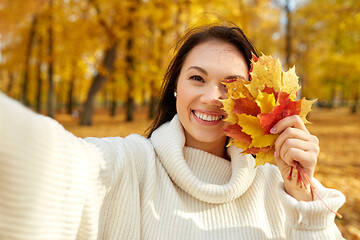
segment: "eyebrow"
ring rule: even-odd
[[[196,66],[192,66],[188,68],[188,70],[193,69],[195,69],[201,72],[207,76],[208,74],[208,72],[204,69],[200,67]],[[245,80],[247,79],[243,76],[239,75],[230,75],[232,76],[228,76],[223,79],[234,79],[239,78]]]
[[[201,72],[207,76],[208,74],[208,72],[204,69],[200,67],[196,66],[192,66],[188,68],[188,70],[193,69],[195,69]]]
[[[243,80],[247,80],[246,79],[244,76],[238,75],[234,75],[226,77],[223,79],[234,79],[239,78]]]

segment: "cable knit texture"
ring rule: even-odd
[[[232,147],[228,148],[229,161],[200,150],[184,146],[185,141],[182,127],[177,116],[154,132],[150,140],[138,135],[131,135],[125,138],[88,138],[84,140],[75,137],[54,120],[34,113],[0,93],[0,239],[44,240],[71,239],[261,239],[343,239],[334,222],[334,214],[327,210],[319,200],[308,202],[298,201],[285,193],[280,173],[276,166],[267,164],[254,169],[255,162],[252,156],[240,154],[241,150]],[[337,210],[345,201],[345,197],[339,191],[325,188],[316,179],[314,183],[319,194],[332,209]]]

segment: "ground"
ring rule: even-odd
[[[360,162],[359,158],[360,154],[360,113],[356,114],[350,114],[348,109],[343,108],[341,109],[315,109],[309,114],[308,118],[312,123],[307,125],[310,132],[319,137],[321,151],[318,161],[318,165],[314,176],[327,187],[337,189],[344,193],[347,200],[345,204],[338,212],[344,217],[335,221],[343,235],[347,239],[360,239],[360,208],[357,206],[360,201],[360,174],[359,172]],[[114,117],[110,117],[106,110],[98,110],[94,117],[94,124],[90,127],[78,126],[78,120],[70,115],[62,114],[57,114],[56,119],[62,123],[65,128],[77,136],[81,137],[94,136],[92,137],[115,136],[119,136],[123,137],[133,133],[143,134],[151,122],[147,117],[147,111],[143,108],[139,108],[136,112],[134,122],[125,122],[124,112],[120,112]]]

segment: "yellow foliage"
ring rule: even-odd
[[[253,68],[251,74],[251,84],[246,85],[253,97],[256,98],[258,94],[258,92],[263,90],[265,86],[272,88],[277,92],[280,92],[282,74],[282,70],[280,61],[273,58],[269,56],[264,55],[256,62],[252,61]]]
[[[253,116],[245,114],[238,114],[238,125],[240,125],[243,129],[242,131],[247,134],[251,136],[252,140],[251,145],[250,143],[249,148],[253,147],[262,148],[269,146],[273,146],[277,137],[277,135],[269,134],[265,134],[260,124],[260,121],[258,117]]]
[[[228,90],[228,96],[231,96],[229,97],[235,99],[244,98],[253,98],[251,93],[249,91],[245,85],[251,82],[241,79],[237,79],[237,81],[230,80],[226,82],[227,92]]]
[[[255,101],[260,108],[261,109],[261,113],[267,113],[271,112],[273,108],[275,105],[275,98],[274,94],[270,94],[258,91],[258,96],[255,100]]]
[[[232,112],[234,105],[234,103],[232,99],[224,99],[226,100],[222,100],[223,106],[223,108],[227,114],[226,118],[224,120],[233,124],[237,123],[238,121],[237,115]]]
[[[276,165],[276,161],[273,154],[274,149],[272,149],[266,152],[259,152],[256,156],[256,166],[262,165],[266,163],[268,163]]]
[[[295,72],[295,66],[283,73],[282,77],[281,86],[282,91],[290,94],[291,95],[293,100],[296,98],[296,95],[300,87],[298,83],[298,77]]]
[[[232,138],[227,146],[228,147],[233,145],[240,149],[245,150],[249,148],[249,144],[245,143],[246,142],[234,141]]]
[[[299,116],[305,124],[307,123],[311,123],[306,119],[307,114],[311,111],[312,104],[316,101],[317,101],[317,99],[311,100],[302,99],[302,103],[301,112],[300,111]]]

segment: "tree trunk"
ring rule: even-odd
[[[117,103],[115,99],[114,99],[111,101],[110,114],[112,117],[116,116],[116,113]]]
[[[48,116],[52,118],[54,118],[55,98],[54,91],[53,70],[54,59],[53,52],[53,15],[52,17],[53,11],[52,12],[53,4],[53,0],[50,0],[49,5],[49,18],[48,37],[49,37],[48,42],[48,55],[49,59],[48,70],[48,95],[47,104]]]
[[[68,114],[72,114],[73,110],[73,94],[75,83],[75,76],[74,76],[75,74],[74,73],[71,79],[69,84],[70,84],[67,96],[68,99],[67,104],[67,112]]]
[[[126,121],[133,121],[134,104],[133,91],[134,87],[133,80],[132,71],[134,68],[134,61],[133,56],[131,56],[129,52],[131,52],[132,47],[133,43],[133,39],[131,37],[128,41],[127,46],[127,52],[126,63],[127,67],[125,67],[126,71],[126,77],[128,85],[127,97],[126,104]]]
[[[111,92],[110,109],[110,114],[112,117],[116,116],[117,100],[116,87],[115,78],[113,77],[111,78],[112,84]]]
[[[98,73],[94,78],[88,94],[86,102],[85,101],[83,112],[81,118],[80,124],[83,125],[92,125],[92,117],[94,109],[94,104],[96,95],[105,83],[110,73],[111,74],[112,73],[116,54],[117,44],[113,43],[111,47],[106,50],[102,65],[103,68],[107,70],[105,74],[100,71]]]
[[[11,96],[11,94],[14,82],[14,74],[13,72],[9,72],[9,76],[7,77],[9,77],[9,81],[6,92],[7,94],[7,95]]]
[[[336,92],[335,86],[333,83],[331,86],[330,96],[330,100],[329,107],[331,109],[333,108],[335,104]]]
[[[292,37],[291,30],[292,18],[289,3],[290,5],[290,0],[286,0],[286,3],[285,8],[287,20],[286,25],[286,64],[287,68],[290,68],[291,66],[291,62],[292,44]]]
[[[76,77],[76,61],[73,61],[72,66],[73,66],[68,91],[66,95],[67,95],[67,99],[66,104],[67,112],[68,114],[72,114],[73,113],[73,109],[74,101],[73,94],[75,85]]]
[[[158,104],[158,98],[157,98],[153,96],[152,95],[150,99],[149,110],[149,118],[152,119],[154,118],[155,114]]]
[[[126,121],[128,122],[133,121],[134,105],[134,100],[132,96],[130,95],[132,95],[131,91],[128,91],[126,106]]]
[[[37,15],[33,16],[29,34],[28,44],[27,44],[25,60],[24,71],[24,78],[22,88],[22,101],[25,106],[29,106],[30,105],[28,97],[29,74],[30,69],[30,65],[31,53],[35,37],[35,31],[37,23]]]
[[[148,115],[149,119],[152,119],[154,117],[156,109],[156,104],[155,81],[155,77],[152,76],[150,79],[149,88],[150,86],[150,95],[149,110]],[[154,37],[150,39],[150,43],[149,51],[155,48],[155,41]],[[149,28],[151,32],[155,32],[154,25],[150,18],[149,22]],[[152,56],[151,52],[150,52],[148,54],[148,56]],[[163,36],[160,36],[160,38],[161,40]],[[160,45],[160,40],[159,43]],[[178,26],[177,24],[176,26]],[[159,66],[160,68],[160,65]]]
[[[127,30],[129,33],[129,37],[127,41],[126,48],[126,58],[125,56],[126,65],[125,70],[126,68],[126,77],[128,85],[128,88],[126,104],[126,121],[133,121],[134,103],[133,92],[134,94],[134,84],[133,80],[134,66],[134,57],[132,53],[134,42],[134,35],[135,37],[134,28],[134,13],[136,9],[138,3],[136,3],[131,6],[129,10],[130,19],[128,21]]]
[[[42,51],[42,46],[43,40],[42,36],[39,36],[38,43],[38,50],[36,68],[37,83],[36,96],[36,110],[39,114],[41,112],[42,94],[42,81],[41,72],[42,56],[43,58]]]
[[[359,84],[360,83],[356,84],[354,100],[353,105],[351,107],[351,112],[352,114],[356,114],[357,112],[357,110],[359,102]]]
[[[158,103],[158,100],[157,95],[159,90],[157,86],[156,85],[156,79],[152,78],[150,80],[150,99],[148,116],[150,119],[154,118]],[[168,29],[162,26],[160,30],[160,35],[156,42],[157,42],[157,46],[159,46],[157,50],[158,52],[162,52],[164,51],[164,47],[165,37],[167,35],[167,31]],[[182,3],[182,1],[177,1],[178,10],[175,18],[176,26],[181,26],[182,24],[180,20],[183,8],[182,5],[184,4],[186,9],[188,3]],[[156,60],[157,65],[161,70],[163,67],[163,62],[164,64],[163,57],[160,55],[156,55],[158,56]],[[159,8],[163,9],[163,13],[162,20],[166,21],[165,17],[168,17],[164,14],[165,10],[165,7],[163,3],[159,3],[155,5]],[[155,30],[152,21],[149,21],[149,27],[153,33]],[[151,45],[155,47],[155,40],[151,40]],[[178,28],[177,34],[179,38],[180,36],[180,29]]]

